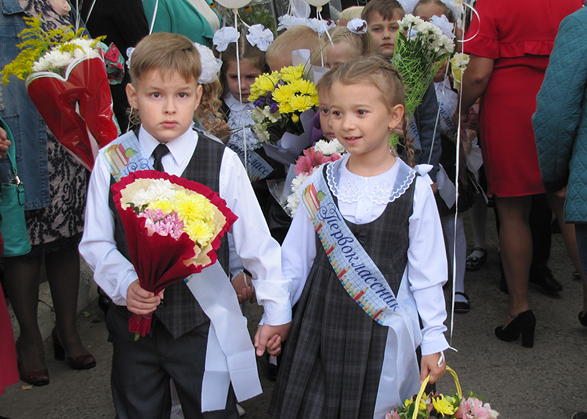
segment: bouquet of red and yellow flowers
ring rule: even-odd
[[[185,279],[193,274],[201,272],[203,268],[215,263],[217,259],[216,253],[223,235],[228,232],[237,218],[218,194],[204,185],[162,172],[149,170],[131,173],[112,186],[114,200],[124,228],[128,246],[130,259],[137,273],[141,287],[156,294],[173,284]],[[129,331],[144,336],[150,331],[151,316],[133,315],[129,321]]]

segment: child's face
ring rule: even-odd
[[[375,52],[381,54],[387,59],[391,59],[393,55],[396,37],[399,29],[399,25],[397,21],[402,19],[398,12],[394,13],[392,20],[385,20],[379,12],[373,12],[369,17],[368,25],[373,41]]]
[[[341,42],[334,43],[334,48],[331,43],[328,43],[325,49],[326,54],[326,58],[325,67],[331,69],[338,65],[348,62],[356,58],[360,57],[360,51],[356,51],[354,47],[348,42],[344,41],[339,41]]]
[[[430,21],[432,16],[436,16],[440,17],[444,14],[445,10],[437,4],[433,3],[426,3],[418,6],[417,11],[417,16],[421,18],[422,20],[426,21]]]
[[[143,75],[135,84],[128,84],[126,89],[129,102],[131,106],[139,111],[142,125],[146,131],[159,141],[165,143],[173,140],[186,132],[191,126],[194,113],[200,103],[202,88],[195,80],[187,81],[179,74],[175,72],[163,75],[159,70],[151,70]]]
[[[396,105],[391,110],[383,100],[381,91],[376,87],[368,83],[345,85],[336,81],[330,91],[330,99],[331,124],[336,137],[352,156],[376,157],[378,153],[389,153],[389,137],[392,130],[398,125],[402,118],[404,109],[402,105]]]
[[[323,134],[326,139],[330,141],[336,138],[332,127],[330,113],[330,106],[329,93],[326,89],[325,91],[319,93],[319,101],[320,123]]]
[[[240,62],[240,75],[241,81],[240,85],[243,103],[248,102],[248,97],[250,93],[250,86],[255,83],[255,79],[261,74],[261,71],[252,59],[242,59]],[[239,99],[238,69],[236,60],[229,62],[226,73],[226,82],[230,92],[234,98]]]

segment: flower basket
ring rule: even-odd
[[[499,413],[492,409],[488,403],[484,403],[470,392],[467,398],[463,398],[462,389],[457,374],[453,369],[447,366],[446,369],[450,374],[454,381],[456,389],[456,393],[451,396],[445,396],[441,394],[425,394],[425,389],[429,382],[429,375],[423,382],[418,394],[414,398],[405,401],[404,406],[387,414],[386,419],[498,419]]]

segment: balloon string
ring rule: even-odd
[[[239,41],[237,38],[236,45],[236,50],[237,72],[237,76],[239,95],[239,100],[242,110],[243,108],[242,91],[241,87],[241,83],[240,60]],[[243,142],[244,162],[245,168],[248,169],[248,159],[246,135],[245,122],[245,118],[241,117],[243,138]],[[234,26],[237,31],[238,29],[237,25],[238,23],[238,9],[233,9],[234,17]]]

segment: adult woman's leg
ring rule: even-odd
[[[45,255],[45,262],[48,278],[51,288],[52,297],[56,315],[56,332],[52,337],[57,340],[58,347],[61,344],[70,358],[76,358],[87,356],[88,352],[84,346],[78,333],[76,320],[77,316],[77,304],[80,279],[80,257],[76,246]],[[95,364],[95,358],[84,367],[85,363],[78,368],[92,368]]]
[[[511,322],[517,315],[529,309],[527,293],[528,289],[529,273],[532,256],[532,238],[528,220],[531,207],[531,195],[521,197],[511,197],[505,198],[495,197],[495,201],[499,215],[500,223],[499,237],[502,262],[509,291],[509,307],[506,319],[505,326]]]
[[[21,369],[31,372],[45,370],[44,349],[42,336],[38,326],[37,311],[39,296],[39,275],[42,255],[33,256],[25,255],[16,257],[8,257],[4,259],[5,269],[5,279],[9,298],[20,327],[20,336],[18,340],[18,355]]]

